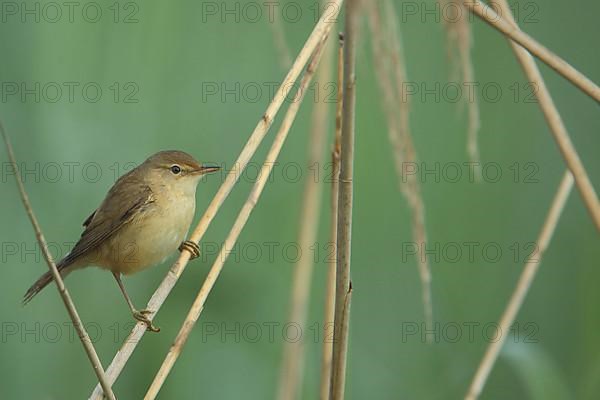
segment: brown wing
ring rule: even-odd
[[[85,229],[72,251],[59,263],[63,268],[73,263],[77,258],[94,250],[101,243],[116,232],[154,201],[152,190],[143,182],[139,181],[134,174],[129,173],[120,178],[110,190],[100,207],[89,216],[84,223]]]

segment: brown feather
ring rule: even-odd
[[[117,180],[98,209],[88,217],[84,223],[85,229],[72,251],[56,264],[61,276],[65,276],[70,272],[69,267],[76,263],[83,257],[87,256],[109,237],[134,218],[137,214],[154,201],[152,190],[142,180],[138,179],[136,174],[130,172]],[[49,271],[44,274],[29,288],[24,297],[23,304],[28,302],[54,279]]]

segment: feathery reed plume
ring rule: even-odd
[[[440,0],[444,9],[451,10],[456,10],[456,15],[449,16],[445,15],[443,19],[447,34],[447,50],[453,72],[451,75],[451,80],[471,84],[475,82],[475,78],[474,69],[471,57],[471,51],[473,39],[466,9],[463,4],[464,0]],[[481,181],[481,174],[480,155],[478,141],[478,135],[480,128],[480,114],[478,101],[476,93],[472,92],[473,96],[464,97],[468,111],[467,146],[467,151],[470,160],[474,165],[475,177],[477,181]]]
[[[409,121],[409,109],[408,98],[404,98],[403,83],[407,81],[405,63],[402,56],[395,20],[396,14],[390,1],[386,1],[387,26],[389,34],[387,38],[382,30],[382,23],[379,10],[376,2],[367,2],[369,25],[371,32],[373,55],[376,71],[376,75],[383,97],[383,104],[388,126],[388,137],[392,147],[397,175],[400,189],[408,203],[412,216],[412,236],[416,243],[423,246],[427,241],[427,237],[425,225],[425,206],[422,198],[419,178],[414,174],[403,175],[405,163],[417,163],[417,157],[412,140]],[[422,295],[426,325],[429,329],[433,323],[433,311],[431,289],[431,274],[429,264],[426,258],[418,257],[418,265],[422,288]]]

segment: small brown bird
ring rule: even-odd
[[[98,208],[83,223],[85,229],[72,251],[57,263],[57,268],[63,277],[75,270],[92,265],[98,266],[111,271],[115,278],[135,319],[144,322],[151,331],[158,331],[147,317],[149,311],[136,309],[128,295],[121,280],[121,274],[128,275],[162,262],[177,249],[190,251],[193,259],[199,255],[199,247],[193,242],[184,240],[191,224],[195,210],[195,197],[196,189],[202,175],[219,170],[220,166],[201,164],[188,154],[181,151],[162,151],[153,155],[140,165],[118,179]],[[54,279],[49,270],[39,278],[29,289],[24,296],[23,303],[27,303]]]

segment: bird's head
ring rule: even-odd
[[[200,163],[186,152],[174,150],[157,152],[148,158],[140,167],[147,171],[148,177],[152,182],[167,186],[174,187],[195,189],[201,177],[206,174],[218,171],[221,167],[215,164]]]

